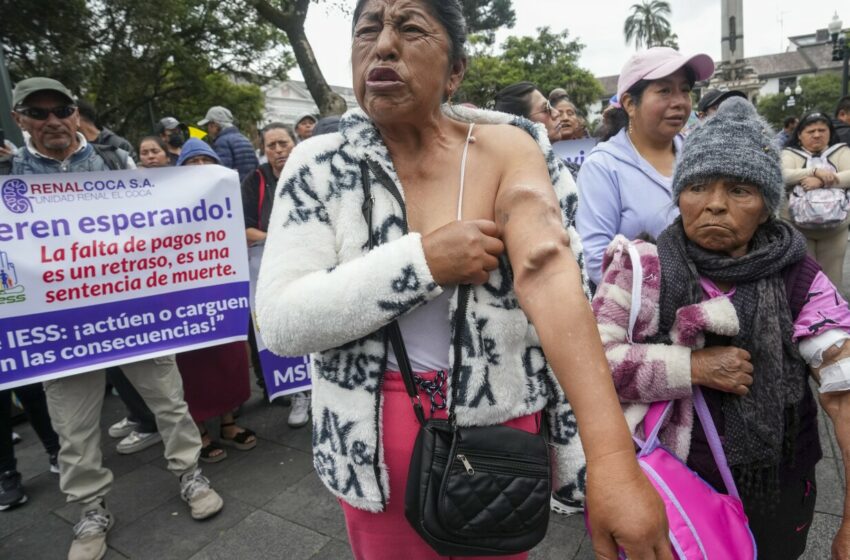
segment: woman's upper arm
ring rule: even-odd
[[[809,171],[800,165],[801,159],[787,149],[782,151],[781,156],[782,174],[786,186],[791,186],[796,185],[804,178],[809,175]]]

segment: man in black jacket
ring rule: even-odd
[[[850,96],[844,96],[839,101],[835,113],[835,118],[833,122],[839,141],[843,142],[850,145]]]

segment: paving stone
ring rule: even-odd
[[[821,446],[824,457],[833,458],[838,456],[838,448],[833,445],[834,437],[834,433],[832,429],[832,425],[823,409],[820,409],[818,416],[818,428]]]
[[[24,482],[25,490],[29,500],[23,505],[15,508],[0,512],[0,539],[4,539],[9,535],[21,529],[29,526],[50,514],[51,511],[62,506],[65,502],[64,498],[58,490],[58,478],[55,474],[43,473]]]
[[[841,516],[843,513],[844,492],[838,467],[834,459],[822,459],[816,467],[816,475],[818,490],[815,508],[817,512]]]
[[[592,542],[589,537],[585,536],[583,540],[579,549],[576,554],[573,558],[573,560],[595,560],[596,558],[593,549]]]
[[[179,495],[179,484],[177,478],[169,473],[148,465],[141,465],[130,473],[114,480],[111,491],[106,497],[107,506],[116,519],[115,528],[119,528],[134,521],[140,517]],[[75,523],[79,520],[80,510],[79,504],[68,504],[54,512],[70,523]]]
[[[228,470],[215,478],[214,485],[217,490],[257,507],[261,507],[290,486],[296,483],[313,469],[311,456],[301,451],[279,445],[269,441],[264,441],[252,450],[246,453],[246,457],[241,461],[238,468]]]
[[[110,545],[133,560],[149,560],[182,559],[190,557],[219,537],[223,531],[237,524],[250,514],[253,508],[233,498],[228,498],[222,511],[213,518],[202,521],[196,521],[192,519],[187,505],[178,496],[132,522],[112,531],[110,535]]]
[[[343,542],[336,540],[332,540],[327,544],[321,550],[311,557],[310,560],[352,560],[355,559],[347,542]]]
[[[312,453],[311,424],[298,428],[290,428],[287,423],[291,407],[285,407],[277,405],[269,405],[257,400],[251,407],[243,407],[243,415],[239,421],[257,433],[260,437],[291,447],[298,449],[306,453]]]
[[[266,511],[298,524],[312,529],[322,534],[347,542],[347,534],[345,524],[344,515],[338,501],[324,486],[314,472],[310,473],[286,490],[280,493],[263,507]]]
[[[550,520],[549,527],[546,536],[543,541],[530,552],[529,556],[529,560],[545,560],[559,558],[572,558],[579,550],[585,535],[585,531],[576,529]]]
[[[231,560],[235,558],[286,558],[286,560],[308,560],[332,540],[327,537],[259,509],[233,527],[223,532],[221,537],[192,557],[191,560]]]
[[[52,514],[44,514],[25,527],[18,530],[0,540],[0,558],[12,559],[66,560],[67,552],[73,537],[71,525]],[[5,525],[5,515],[3,517]]]
[[[801,558],[803,560],[822,560],[830,558],[830,552],[832,541],[841,523],[841,518],[832,515],[816,513],[810,530],[808,535],[806,551]]]

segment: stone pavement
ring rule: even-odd
[[[115,453],[115,442],[105,433],[109,425],[124,416],[123,404],[112,394],[106,397],[102,420],[104,464],[114,472],[115,480],[107,502],[117,521],[110,533],[107,560],[209,560],[228,559],[341,560],[353,558],[347,544],[343,515],[335,499],[324,489],[313,472],[310,454],[311,436],[309,427],[292,431],[285,423],[290,408],[262,403],[261,394],[255,392],[237,422],[256,431],[259,439],[256,449],[246,452],[229,449],[226,461],[204,467],[204,472],[225,499],[225,509],[213,519],[203,522],[193,522],[179,496],[177,479],[167,471],[161,443],[135,455],[123,456]],[[65,560],[79,508],[66,505],[58,487],[58,476],[49,473],[47,458],[35,434],[27,423],[15,427],[25,440],[14,448],[30,501],[22,507],[0,513],[0,560]],[[817,466],[818,498],[805,559],[818,560],[828,559],[831,540],[841,521],[844,480],[843,468],[834,435],[822,413],[820,429],[825,458]],[[553,514],[547,538],[529,555],[532,560],[593,559],[592,549],[581,516],[564,517]],[[845,263],[845,278],[850,280],[850,267]]]

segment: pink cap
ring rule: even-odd
[[[631,57],[624,66],[619,76],[617,90],[617,97],[621,102],[623,94],[640,80],[654,80],[666,77],[687,66],[693,70],[697,81],[708,79],[714,74],[715,66],[711,57],[705,54],[698,54],[688,57],[669,47],[652,47]]]

